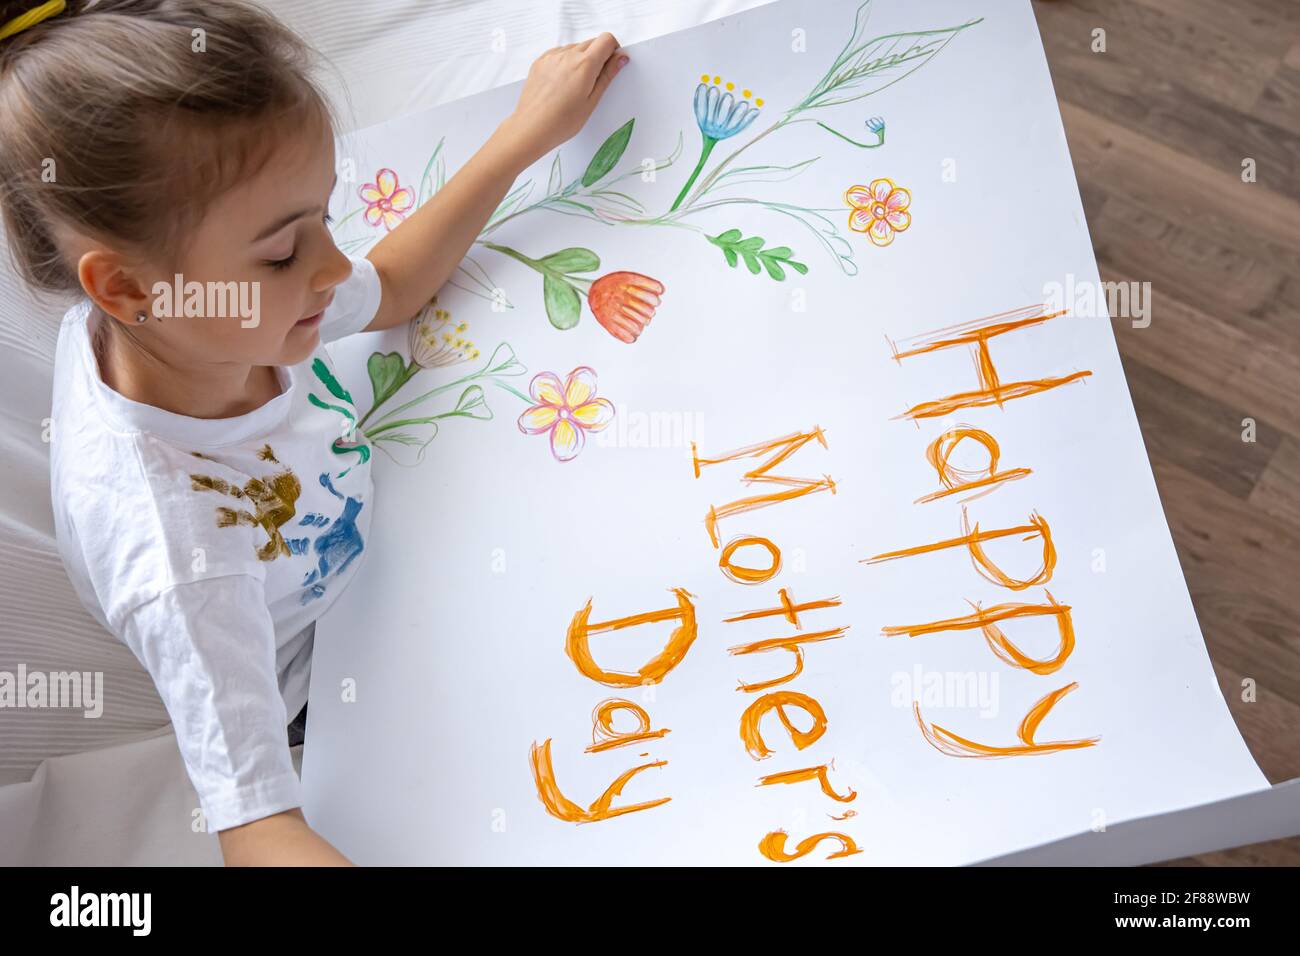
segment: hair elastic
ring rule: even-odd
[[[0,26],[0,40],[4,40],[64,11],[66,7],[66,0],[48,0],[48,1],[12,19]]]

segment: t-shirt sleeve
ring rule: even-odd
[[[373,264],[365,256],[350,257],[353,265],[352,274],[335,288],[334,298],[325,311],[320,328],[320,342],[327,343],[360,332],[371,322],[379,308],[382,290],[379,275]]]
[[[203,809],[209,831],[216,832],[301,806],[301,785],[293,767],[286,731],[288,717],[278,685],[274,628],[261,581],[252,575],[233,574],[170,586],[129,613],[121,637],[152,676],[173,723],[184,762]]]

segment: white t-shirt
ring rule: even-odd
[[[131,649],[153,678],[171,719],[210,831],[218,831],[300,806],[300,782],[293,768],[285,727],[307,700],[314,622],[337,599],[361,564],[372,511],[369,446],[348,440],[347,417],[357,414],[351,393],[337,380],[325,343],[362,330],[376,314],[381,296],[379,277],[370,261],[358,257],[321,320],[319,345],[310,359],[291,367],[277,367],[282,393],[250,413],[226,419],[195,419],[131,400],[105,385],[90,340],[100,314],[85,299],[66,313],[58,337],[53,392],[51,459],[52,497],[59,550],[77,593],[90,612]]]

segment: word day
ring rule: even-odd
[[[721,619],[721,624],[761,621],[784,622],[794,633],[732,645],[726,653],[738,656],[784,651],[793,656],[788,672],[750,683],[740,681],[735,690],[750,697],[738,720],[737,735],[747,755],[757,762],[769,759],[775,751],[760,729],[764,716],[775,715],[798,752],[810,747],[823,737],[829,724],[826,708],[815,697],[788,686],[804,672],[805,646],[843,638],[849,627],[833,618],[842,602],[835,596],[798,602],[786,587],[779,587],[769,606],[755,608]],[[693,594],[674,587],[675,606],[601,622],[591,621],[592,601],[574,615],[566,634],[566,653],[582,674],[605,687],[626,688],[660,683],[685,657],[700,633]],[[710,458],[702,457],[693,443],[692,460],[696,479],[707,469],[746,459],[760,460],[740,478],[746,484],[767,483],[779,489],[709,507],[704,523],[711,546],[719,552],[718,569],[730,581],[747,588],[767,584],[782,571],[781,548],[769,538],[742,533],[722,544],[721,526],[754,509],[791,502],[808,494],[836,490],[830,475],[805,478],[775,474],[771,472],[810,442],[829,447],[822,429],[817,428],[754,444]],[[597,799],[585,807],[566,796],[556,780],[549,739],[531,747],[531,765],[538,796],[549,814],[567,822],[590,823],[665,805],[671,796],[615,807],[614,801],[633,778],[647,769],[666,766],[666,759],[636,765],[615,778]],[[590,754],[635,744],[644,745],[671,732],[668,728],[655,729],[647,709],[626,698],[608,698],[595,705]],[[634,672],[608,670],[596,662],[589,643],[592,636],[642,625],[663,625],[668,621],[675,625],[660,650]],[[765,833],[757,843],[758,852],[771,861],[788,862],[808,855],[824,840],[837,844],[828,860],[861,853],[851,835],[833,831],[805,835],[792,849],[787,847],[788,833],[778,829]],[[831,759],[810,765],[796,766],[757,777],[757,787],[815,782],[823,795],[841,807],[858,798],[854,789],[834,786]],[[614,720],[621,716],[635,723],[630,729],[616,729]],[[804,630],[807,617],[817,614],[817,629]],[[833,819],[850,819],[856,812],[848,808]]]

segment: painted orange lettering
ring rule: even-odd
[[[1075,646],[1075,638],[1070,606],[1059,604],[1049,592],[1045,592],[1048,603],[1035,605],[1018,603],[998,604],[982,610],[975,604],[976,613],[970,615],[922,624],[884,627],[881,632],[887,636],[906,635],[912,637],[946,631],[978,628],[982,631],[990,648],[1001,660],[1039,675],[1051,674],[1061,668]],[[1024,654],[997,625],[999,621],[1042,615],[1056,615],[1060,641],[1055,656],[1049,659],[1039,660]]]
[[[781,438],[744,447],[715,458],[701,458],[693,441],[692,448],[695,476],[699,479],[703,467],[743,458],[769,456],[762,465],[745,472],[742,481],[747,484],[758,482],[770,482],[786,486],[788,490],[743,498],[719,507],[711,507],[705,519],[706,529],[715,548],[720,546],[718,523],[722,518],[793,499],[812,493],[828,490],[835,494],[835,483],[828,474],[819,479],[803,478],[767,474],[771,469],[784,461],[813,439],[828,448],[824,434],[819,426],[811,431],[793,434]]]
[[[720,555],[719,566],[725,575],[733,581],[749,585],[759,584],[771,579],[781,570],[781,551],[770,539],[749,535],[735,538],[728,543]],[[734,563],[734,554],[739,548],[757,546],[767,550],[770,560],[767,568],[755,568]]]
[[[976,346],[976,362],[980,388],[972,391],[957,393],[936,401],[922,403],[911,408],[902,417],[912,419],[942,417],[960,408],[1002,405],[1006,401],[1043,392],[1090,376],[1092,371],[1082,370],[1065,376],[1006,383],[1000,381],[989,350],[989,340],[997,336],[1044,323],[1065,314],[1064,310],[1047,314],[1040,304],[987,317],[973,322],[925,334],[909,341],[917,343],[915,347],[902,351],[894,347],[894,358],[898,360],[952,347],[972,344]]]
[[[785,849],[787,834],[783,829],[768,833],[760,842],[758,848],[764,857],[777,862],[789,862],[807,855],[823,840],[830,839],[838,841],[841,847],[839,851],[829,854],[826,859],[837,859],[862,852],[850,836],[834,832],[818,833],[799,842],[794,853],[787,853]]]
[[[1003,482],[1020,479],[1032,473],[1029,468],[1017,468],[1000,472],[996,469],[1000,458],[1000,447],[989,432],[962,424],[945,432],[928,445],[926,458],[937,471],[942,490],[916,499],[916,503],[925,503],[956,494],[971,492],[966,501],[981,497],[1000,487]],[[958,468],[950,463],[951,456],[960,443],[968,440],[978,443],[986,449],[990,460],[984,470],[970,470]]]
[[[969,551],[976,571],[989,581],[1012,590],[1021,590],[1050,580],[1056,563],[1056,554],[1047,521],[1036,514],[1030,514],[1029,524],[990,531],[981,531],[977,523],[971,527],[966,509],[962,508],[962,536],[911,548],[879,554],[860,562],[870,564],[956,547],[966,547]],[[1024,580],[1015,579],[1004,573],[983,551],[982,541],[1022,535],[1026,541],[1036,537],[1042,538],[1042,563],[1033,576]]]
[[[804,664],[802,644],[837,639],[847,631],[847,626],[822,631],[760,641],[731,647],[727,650],[733,655],[741,655],[766,652],[774,650],[786,650],[794,654],[795,660],[793,671],[782,677],[754,684],[739,683],[737,689],[744,692],[755,692],[789,682],[801,674]]]
[[[724,623],[738,622],[779,615],[783,616],[798,629],[803,629],[798,617],[800,611],[829,608],[839,606],[843,603],[837,597],[799,604],[794,603],[786,588],[781,588],[778,592],[780,607],[743,613],[737,616],[725,619]]]
[[[650,719],[646,710],[634,702],[617,698],[603,700],[593,711],[593,744],[585,749],[589,753],[598,752],[650,739],[661,738],[670,732],[667,728],[656,731],[650,731]],[[637,720],[637,729],[629,731],[619,731],[614,726],[614,715],[621,711],[628,712]]]
[[[836,792],[830,783],[828,775],[829,768],[826,764],[816,767],[782,772],[764,776],[760,778],[759,785],[790,784],[814,779],[819,781],[822,792],[831,798],[839,802],[852,802],[856,797],[856,791],[850,788],[845,796]]]
[[[1022,743],[1018,746],[994,746],[981,744],[965,738],[935,724],[927,725],[921,715],[919,705],[914,702],[914,715],[925,739],[934,747],[949,756],[973,758],[999,758],[1045,754],[1094,746],[1101,737],[1061,741],[1039,744],[1034,739],[1038,726],[1059,700],[1079,685],[1073,682],[1050,693],[1039,700],[1030,710],[1018,728],[1018,736]]]
[[[677,598],[678,607],[639,614],[604,622],[590,622],[591,600],[574,617],[567,632],[565,652],[585,676],[608,686],[627,687],[657,683],[682,660],[697,636],[696,616],[690,593],[681,588],[671,589]],[[603,670],[595,661],[590,651],[589,640],[592,635],[665,620],[677,620],[681,623],[673,630],[663,650],[644,664],[636,673]]]
[[[632,768],[621,775],[589,807],[584,808],[567,798],[561,791],[556,781],[550,753],[551,740],[547,739],[540,745],[534,742],[530,751],[530,762],[538,795],[547,812],[558,819],[579,824],[599,821],[659,806],[670,801],[671,797],[615,808],[611,805],[634,776],[647,769],[666,765],[667,761],[657,761]]]
[[[824,710],[818,701],[807,695],[794,691],[778,691],[766,694],[756,700],[745,710],[740,720],[740,736],[752,758],[758,760],[768,758],[772,753],[761,737],[760,724],[761,718],[773,709],[789,734],[797,749],[802,750],[814,743],[824,734],[827,724]],[[810,730],[802,731],[795,727],[786,712],[786,707],[797,707],[809,715],[813,722]]]

